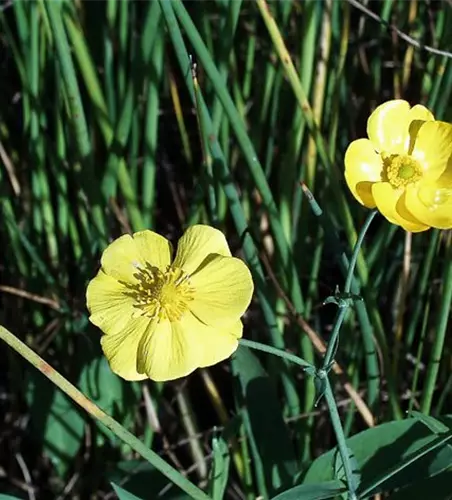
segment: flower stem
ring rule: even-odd
[[[287,352],[281,349],[276,348],[272,346],[249,340],[244,339],[240,339],[239,342],[240,345],[272,354],[281,358],[283,358],[306,369],[306,368],[310,368],[314,369],[313,365],[309,363],[301,358],[293,354]]]
[[[173,483],[178,486],[193,499],[202,500],[209,500],[209,497],[200,489],[187,479],[152,450],[148,448],[136,437],[128,431],[114,419],[108,415],[90,400],[80,391],[12,333],[0,325],[0,338],[40,371],[75,402],[79,405],[91,415],[109,429],[119,438],[126,443],[134,450],[147,460]]]
[[[377,210],[372,210],[368,215],[364,224],[361,229],[356,243],[353,252],[349,265],[344,290],[344,294],[350,294],[354,271],[362,244],[366,233],[373,219],[377,213]],[[325,356],[322,368],[326,370],[333,360],[337,345],[339,332],[347,313],[349,306],[348,301],[344,301],[344,303],[340,305],[340,309],[339,309]]]
[[[430,413],[433,397],[435,391],[440,362],[442,357],[447,329],[449,321],[452,298],[452,241],[448,240],[447,244],[446,255],[444,263],[444,273],[443,288],[440,306],[438,313],[435,331],[435,339],[427,370],[425,385],[421,401],[421,411],[426,414]]]
[[[325,356],[322,368],[317,373],[322,374],[325,381],[325,396],[338,445],[339,452],[342,460],[349,492],[349,500],[355,500],[357,497],[355,492],[356,486],[356,482],[353,477],[353,473],[344,433],[334,396],[328,376],[328,372],[335,355],[338,343],[339,332],[348,311],[350,301],[346,300],[340,304],[339,309]],[[369,213],[357,239],[349,265],[345,284],[344,293],[346,294],[350,293],[353,275],[359,253],[366,233],[377,212],[378,211],[374,210]]]
[[[348,448],[346,442],[339,414],[330,382],[326,375],[325,382],[325,397],[329,411],[332,424],[336,437],[340,454],[344,468],[345,475],[349,491],[349,500],[356,500],[357,498],[355,491],[355,486],[356,482],[353,477],[352,465],[350,461]]]
[[[373,219],[379,211],[373,209],[368,215],[361,229],[356,243],[354,247],[353,253],[349,265],[349,267],[344,290],[345,293],[349,293],[351,289],[354,271],[357,261],[361,247],[368,229]]]

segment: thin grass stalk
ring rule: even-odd
[[[299,312],[303,310],[303,300],[295,266],[293,260],[288,242],[284,235],[272,194],[265,177],[255,151],[234,105],[209,54],[192,22],[180,0],[172,0],[171,3],[197,54],[211,80],[216,92],[221,100],[235,133],[252,175],[257,188],[261,194],[263,202],[269,214],[272,229],[281,260],[281,266],[285,273],[293,303]],[[313,359],[313,350],[311,344],[305,343],[303,357]]]
[[[117,138],[120,145],[121,143],[122,135],[125,131],[127,123],[128,111],[133,101],[130,97],[124,101],[121,110],[120,116],[122,116],[121,128],[116,131],[119,137],[115,137],[115,133],[112,129],[107,111],[106,104],[91,56],[81,29],[76,23],[69,12],[66,12],[64,18],[78,64],[85,82],[86,89],[92,100],[96,118],[104,139],[105,143],[108,147],[112,147]],[[116,177],[111,181],[114,186],[108,185],[114,192],[115,184],[119,184],[127,206],[127,210],[133,229],[137,231],[144,228],[136,196],[124,158],[122,156],[114,160],[115,156],[113,152],[107,162],[110,166],[107,173],[111,174],[112,170],[116,173]],[[105,183],[103,189],[105,195]],[[56,0],[56,3],[62,0]]]
[[[278,27],[271,13],[265,0],[256,0],[256,4],[264,21],[274,46],[283,65],[284,70],[297,100],[304,112],[306,123],[316,143],[319,156],[332,178],[331,183],[338,186],[339,182],[337,167],[330,160],[325,142],[315,121],[311,107],[299,79],[295,68]],[[346,233],[350,244],[354,245],[356,241],[356,233],[352,217],[350,211],[346,202],[344,194],[341,190],[333,189],[332,192],[335,198],[344,223]],[[368,270],[364,259],[360,256],[357,263],[357,267],[362,284],[367,284]]]
[[[135,451],[149,462],[172,482],[180,488],[192,498],[202,500],[210,500],[207,495],[162,459],[159,455],[142,444],[140,440],[138,439],[115,420],[103,411],[51,366],[14,335],[2,326],[0,326],[0,338],[44,375],[57,387],[95,419],[102,424]]]
[[[272,228],[275,233],[275,242],[279,249],[283,266],[289,274],[289,269],[296,277],[296,271],[293,266],[289,267],[290,261],[290,249],[283,234],[278,215],[271,191],[265,178],[262,173],[262,169],[258,159],[234,104],[227,91],[221,79],[208,51],[198,33],[182,3],[178,0],[172,0],[171,3],[178,18],[185,29],[187,36],[191,42],[205,71],[209,76],[222,103],[226,113],[236,134],[237,139],[248,164],[256,185],[260,192],[272,222]],[[293,293],[301,294],[297,280],[290,276],[288,281],[292,281]]]
[[[72,60],[71,53],[68,42],[61,15],[61,8],[62,4],[61,0],[54,0],[45,2],[46,9],[54,36],[53,40],[55,45],[62,75],[66,88],[68,94],[71,114],[70,117],[74,128],[75,138],[80,159],[83,165],[86,178],[84,185],[91,204],[93,220],[101,240],[106,241],[106,228],[98,193],[95,189],[95,183],[91,182],[92,174],[92,151],[83,106]]]
[[[230,422],[230,419],[227,408],[222,398],[217,385],[211,375],[210,370],[204,368],[199,370],[202,380],[208,396],[217,415],[220,423],[225,429]],[[230,438],[232,456],[236,470],[243,484],[246,485],[246,476],[244,460],[240,452],[239,443],[235,437]]]
[[[217,63],[218,70],[225,84],[227,82],[229,62],[235,34],[242,4],[242,0],[228,0],[226,5],[222,6],[226,11],[226,17],[222,22],[221,31],[222,35],[219,40],[219,45]],[[215,133],[218,134],[221,126],[224,111],[218,96],[219,95],[215,94],[212,106],[212,117]],[[250,37],[254,37],[253,33]]]
[[[176,394],[176,400],[179,410],[182,425],[184,429],[189,441],[188,445],[193,462],[196,466],[196,470],[198,477],[202,480],[206,478],[208,473],[207,465],[199,435],[199,427],[196,421],[196,417],[192,407],[187,389],[182,385],[178,387]]]
[[[118,3],[116,0],[107,0],[105,10],[105,24],[103,38],[104,53],[103,62],[103,70],[105,95],[107,114],[113,124],[116,120],[116,83],[114,79],[114,47],[113,38],[114,34]]]
[[[424,387],[421,402],[421,411],[426,414],[430,413],[432,403],[437,381],[439,370],[439,365],[443,354],[445,338],[447,330],[452,301],[452,243],[449,235],[445,243],[446,248],[442,274],[443,278],[443,286],[440,305],[436,318],[436,323],[434,341],[428,365]]]
[[[118,103],[122,103],[126,99],[127,87],[128,83],[130,83],[130,77],[128,77],[129,65],[130,61],[128,48],[130,24],[129,13],[129,9],[133,9],[137,5],[132,2],[119,2],[118,15],[117,19],[118,23],[117,30],[117,38],[116,42],[118,55],[117,66],[117,94],[116,99]]]
[[[216,195],[213,174],[213,169],[212,158],[208,146],[208,140],[204,126],[202,113],[200,111],[200,90],[197,75],[196,67],[192,63],[191,72],[192,76],[195,100],[195,107],[199,138],[201,147],[202,157],[202,161],[204,172],[206,188],[209,213],[213,226],[218,227],[217,207]]]
[[[410,320],[407,329],[405,344],[408,351],[412,349],[413,344],[416,332],[421,316],[424,312],[422,305],[427,303],[428,290],[431,285],[432,277],[432,271],[436,260],[436,256],[438,252],[438,246],[440,239],[440,231],[435,229],[430,232],[429,244],[423,258],[422,267],[417,280],[417,285],[416,289],[413,293],[417,300],[413,305],[413,313],[410,317]]]
[[[152,55],[153,69],[147,83],[147,95],[145,111],[144,154],[142,197],[142,204],[143,224],[147,227],[155,227],[153,208],[156,200],[155,183],[157,164],[157,149],[159,134],[160,86],[163,77],[164,55],[164,36],[160,30],[160,36],[157,36],[154,43],[154,49]],[[188,140],[185,144],[184,150],[188,156],[187,161],[191,162],[191,152]],[[158,18],[161,18],[160,10],[158,10]]]
[[[17,34],[19,40],[19,44],[16,44],[3,13],[0,14],[3,20],[4,20],[3,25],[8,36],[9,42],[15,56],[15,61],[22,79],[22,87],[27,90],[24,94],[22,99],[22,103],[24,127],[24,131],[28,130],[30,119],[30,97],[28,89],[28,81],[26,77],[27,71],[26,67],[27,63],[25,60],[27,52],[30,46],[30,37],[27,10],[30,6],[24,2],[12,3],[16,22]]]
[[[296,107],[286,140],[287,148],[277,167],[279,190],[279,206],[281,225],[288,241],[292,241],[295,237],[292,232],[293,209],[292,202],[298,167],[300,150],[302,145],[305,127],[303,113]],[[306,88],[310,88],[312,77],[312,62],[315,56],[316,48],[313,35],[316,29],[317,23],[311,14],[316,2],[305,2],[302,33],[304,34],[301,45],[301,59],[303,66],[300,73]],[[281,7],[281,12],[279,24],[283,30],[288,29],[288,23],[294,2],[282,2]],[[280,66],[278,70],[279,85],[283,82],[283,72]],[[275,103],[279,105],[281,98],[274,95]]]
[[[415,365],[411,386],[411,394],[408,407],[408,412],[412,411],[415,404],[415,395],[418,389],[418,382],[420,377],[423,357],[428,330],[428,325],[430,317],[431,307],[431,294],[423,298],[424,299],[423,315],[418,342],[418,345],[414,361]]]
[[[217,139],[213,133],[213,125],[201,92],[200,91],[199,101],[204,123],[208,134],[211,139],[209,145],[214,161],[214,174],[218,176],[222,184],[237,232],[241,236],[244,254],[255,280],[257,294],[272,344],[276,347],[284,348],[284,341],[279,331],[276,327],[277,321],[269,299],[269,295],[265,281],[262,267],[259,261],[257,249],[248,229],[247,221],[242,208],[240,198],[236,189],[230,178],[230,173]],[[190,61],[175,15],[172,9],[172,2],[161,0],[160,4],[171,39],[193,104],[195,103],[193,84],[189,71]],[[299,400],[292,379],[284,368],[281,376],[287,399],[292,408],[299,408]]]
[[[408,45],[406,49],[403,63],[402,72],[402,89],[405,90],[407,89],[411,74],[411,70],[413,65],[414,53],[414,48],[412,45]],[[415,21],[418,14],[418,1],[416,0],[409,3],[408,18],[408,26],[412,26]],[[411,30],[408,32],[411,33]]]
[[[366,296],[364,301],[356,301],[355,308],[360,325],[366,354],[366,366],[368,374],[368,383],[371,388],[368,400],[374,410],[377,401],[380,379],[379,374],[379,361],[377,358],[374,342],[374,331],[370,317],[376,305],[370,304],[370,315],[366,303]],[[346,254],[342,251],[339,237],[328,219],[324,217],[323,212],[311,192],[303,185],[302,188],[309,201],[312,211],[319,219],[321,225],[325,233],[326,244],[336,251],[339,266],[344,276],[348,276],[348,271],[350,264]],[[361,292],[360,284],[356,278],[352,277],[351,288],[352,295],[360,296]],[[386,360],[387,346],[383,342],[383,356]],[[393,401],[395,414],[401,413]],[[389,374],[389,385],[391,389],[393,385]],[[381,340],[385,342],[385,336]]]

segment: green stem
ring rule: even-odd
[[[75,402],[79,405],[92,416],[108,428],[119,438],[126,443],[134,450],[147,460],[173,483],[178,486],[193,499],[206,500],[210,498],[201,490],[183,476],[153,451],[145,446],[140,440],[128,431],[115,420],[103,411],[31,349],[19,339],[5,328],[0,325],[0,338],[5,341],[8,345],[34,366]]]
[[[368,215],[364,224],[360,232],[356,243],[353,252],[349,265],[344,290],[344,294],[349,294],[351,289],[354,272],[360,250],[366,233],[373,219],[377,213],[377,210],[372,210]],[[332,362],[336,349],[339,332],[347,313],[349,306],[349,301],[345,300],[340,306],[339,312],[336,319],[323,364],[323,369],[326,369]]]
[[[435,331],[435,339],[427,371],[425,386],[421,403],[421,413],[429,414],[431,407],[434,392],[438,375],[440,361],[442,356],[452,300],[452,244],[449,240],[446,252],[446,256],[444,264],[444,287],[442,296],[440,309],[438,315],[437,325]]]
[[[348,500],[356,500],[357,496],[355,492],[355,484],[356,482],[353,478],[352,466],[349,457],[349,453],[339,414],[330,382],[326,373],[325,374],[325,393],[324,393],[329,411],[332,424],[336,437],[339,451],[343,465],[349,492]]]
[[[356,487],[356,482],[353,477],[353,473],[345,438],[344,432],[330,382],[328,377],[328,373],[337,348],[339,332],[348,311],[350,301],[346,299],[340,305],[340,307],[327,349],[322,367],[322,369],[317,372],[317,376],[325,381],[325,396],[329,410],[332,424],[334,429],[344,469],[349,492],[349,500],[353,500],[357,498],[355,491]],[[368,215],[364,224],[361,229],[350,260],[345,284],[344,293],[349,294],[351,289],[354,271],[358,257],[364,238],[371,223],[377,212],[373,210]]]
[[[103,242],[106,242],[106,227],[102,209],[100,205],[99,194],[92,176],[92,149],[80,91],[78,84],[67,37],[62,18],[61,11],[63,4],[61,0],[56,1],[47,1],[45,5],[53,35],[53,41],[57,55],[63,81],[67,92],[70,111],[70,116],[74,129],[75,140],[81,162],[84,167],[84,171],[85,177],[83,181],[84,187],[91,202],[92,206],[92,216],[97,229]]]
[[[304,368],[304,369],[309,368],[314,369],[313,365],[305,361],[301,358],[297,356],[280,349],[268,345],[253,341],[244,339],[240,339],[239,342],[240,345],[253,349],[262,351],[276,356],[298,365]]]
[[[363,226],[362,227],[355,245],[351,260],[350,259],[349,267],[344,290],[344,293],[349,293],[351,289],[354,271],[357,261],[360,250],[366,233],[373,219],[378,212],[377,210],[372,210],[368,215]]]

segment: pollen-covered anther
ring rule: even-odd
[[[418,181],[422,178],[422,168],[419,162],[411,156],[407,155],[400,155],[396,154],[384,157],[383,155],[383,161],[385,169],[384,172],[388,182],[395,188],[404,187]]]
[[[190,280],[188,275],[181,269],[169,266],[165,272],[153,266],[148,266],[144,269],[140,269],[135,275],[137,282],[133,287],[129,286],[126,294],[133,294],[136,303],[135,307],[139,309],[143,315],[161,320],[167,319],[170,321],[179,321],[188,308],[188,304],[193,298],[194,290],[190,285]]]

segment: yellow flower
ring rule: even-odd
[[[422,105],[411,107],[405,100],[391,100],[377,107],[368,120],[367,127],[368,139],[359,139],[350,144],[345,155],[345,177],[350,190],[359,202],[369,208],[377,208],[390,222],[402,226],[406,231],[419,232],[433,227],[445,229],[452,227],[452,125],[441,121],[435,121],[432,113]]]
[[[232,257],[226,239],[221,232],[209,226],[196,225],[189,228],[180,239],[176,256],[172,261],[172,246],[168,240],[154,232],[147,230],[130,235],[123,235],[109,245],[102,255],[100,271],[87,287],[87,305],[90,312],[90,320],[103,331],[101,346],[113,372],[127,380],[140,380],[148,378],[158,381],[171,380],[187,375],[199,367],[210,366],[229,357],[237,348],[243,326],[240,318],[248,307],[253,293],[253,282],[247,266],[239,259]]]

